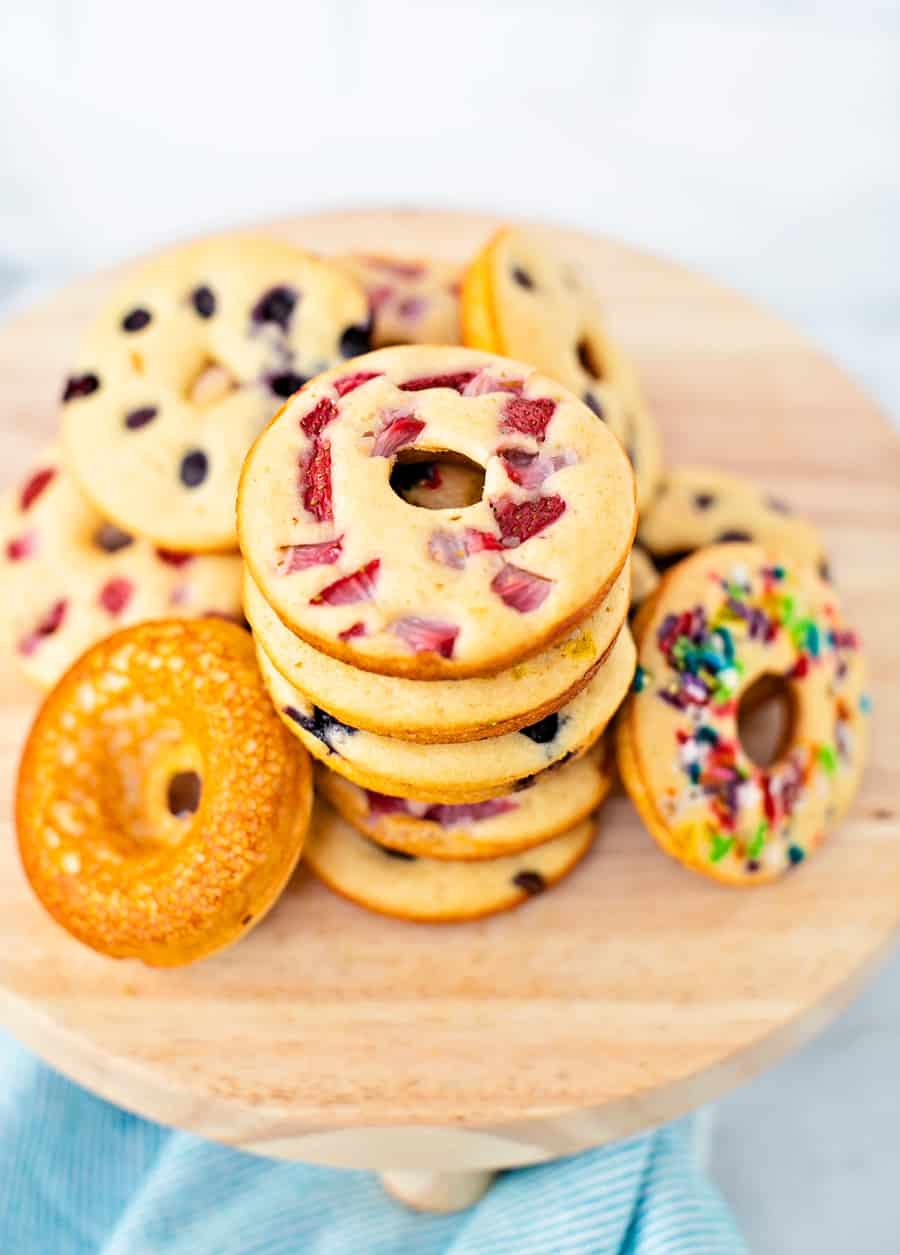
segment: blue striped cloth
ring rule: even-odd
[[[370,1174],[263,1160],[137,1119],[70,1084],[0,1033],[0,1251],[5,1255],[385,1255],[613,1255],[737,1255],[746,1250],[718,1194],[693,1163],[687,1126],[679,1125],[562,1161],[504,1174],[473,1209],[451,1216],[417,1215],[386,1197]]]

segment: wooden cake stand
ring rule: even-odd
[[[900,915],[900,442],[869,399],[801,336],[748,301],[674,265],[609,241],[557,229],[553,242],[582,265],[602,295],[612,326],[638,362],[672,462],[706,462],[751,475],[822,526],[850,620],[860,626],[868,649],[875,706],[871,759],[853,815],[809,864],[773,887],[741,892],[717,886],[683,870],[658,851],[625,798],[615,797],[601,811],[601,837],[589,857],[561,886],[513,913],[461,926],[420,926],[378,918],[333,896],[301,871],[268,919],[240,945],[192,968],[162,972],[101,958],[73,941],[46,916],[23,881],[10,820],[16,763],[37,697],[1,658],[0,1019],[15,1035],[72,1079],[137,1114],[263,1155],[394,1173],[387,1184],[420,1205],[460,1206],[477,1196],[489,1171],[569,1154],[655,1125],[721,1095],[812,1035],[850,998],[891,944]],[[0,330],[0,383],[4,486],[55,431],[60,383],[77,338],[111,283],[109,274],[74,285]],[[297,218],[267,228],[317,252],[382,251],[466,259],[498,223],[475,215],[386,211]]]

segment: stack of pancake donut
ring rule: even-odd
[[[75,936],[105,953],[166,965],[199,959],[244,934],[277,899],[299,857],[332,889],[378,912],[420,921],[464,920],[514,906],[557,882],[590,849],[617,755],[623,780],[652,836],[684,864],[733,883],[761,883],[798,864],[851,802],[865,757],[867,703],[857,636],[844,624],[815,529],[743,479],[705,468],[663,469],[660,439],[629,359],[610,338],[585,280],[531,229],[501,229],[467,266],[357,254],[325,261],[273,239],[227,235],[172,250],[134,271],[87,334],[63,390],[61,435],[2,506],[5,635],[24,673],[51,690],[30,734],[19,777],[17,823],[24,868],[42,903]],[[761,768],[742,749],[738,716],[781,683],[792,713],[776,762]],[[615,748],[605,729],[620,710]]]

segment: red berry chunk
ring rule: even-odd
[[[21,640],[18,647],[20,652],[27,657],[33,654],[43,639],[54,634],[60,627],[64,620],[68,605],[68,600],[62,599],[54,603],[38,623],[33,632]]]
[[[300,486],[304,508],[319,522],[333,521],[333,513],[331,469],[331,450],[329,442],[316,439],[311,453],[308,457],[301,460],[300,477]]]
[[[338,633],[339,640],[348,640],[357,637],[365,636],[367,633],[366,625],[361,621],[357,621],[348,628]]]
[[[23,512],[27,510],[49,485],[57,474],[56,468],[46,468],[34,472],[23,485],[20,495],[20,508]]]
[[[502,379],[492,374],[488,368],[480,371],[466,387],[463,394],[469,397],[473,397],[501,392],[519,395],[524,385],[522,380]]]
[[[434,388],[448,388],[461,393],[466,386],[476,377],[477,371],[462,371],[455,373],[423,377],[411,380],[399,385],[400,390],[410,392],[422,391]]]
[[[527,399],[518,395],[509,399],[505,405],[501,428],[505,432],[515,431],[534,437],[538,442],[545,439],[547,427],[555,412],[556,402],[549,398]]]
[[[409,297],[399,302],[397,306],[397,313],[399,317],[407,321],[412,322],[421,318],[429,307],[429,302],[425,299],[421,297]]]
[[[158,558],[163,562],[177,568],[181,567],[188,563],[192,560],[193,555],[188,553],[177,552],[158,547],[155,551]]]
[[[416,262],[406,262],[398,260],[373,256],[369,256],[365,259],[369,266],[402,279],[414,279],[423,277],[427,272],[426,265]]]
[[[574,464],[576,459],[574,453],[570,451],[551,457],[542,457],[537,453],[512,447],[497,451],[508,478],[517,485],[529,490],[539,488],[548,477],[564,467]]]
[[[123,578],[112,578],[101,589],[98,600],[101,605],[109,614],[116,616],[123,612],[130,601],[134,591],[134,586],[132,582]]]
[[[399,813],[410,813],[410,807],[406,799],[399,798],[369,790],[365,790],[369,814],[376,815],[385,815]]]
[[[490,587],[507,606],[521,613],[528,613],[540,607],[546,599],[555,581],[528,571],[511,564],[505,564],[492,581]]]
[[[430,557],[440,564],[455,569],[463,569],[465,565],[467,549],[464,537],[446,531],[436,530],[429,539],[428,552]]]
[[[371,600],[374,594],[381,559],[375,558],[350,575],[342,578],[325,587],[310,601],[310,605],[342,605]]]
[[[287,574],[320,565],[330,565],[337,561],[341,553],[343,536],[322,542],[282,547],[282,561],[279,567],[279,574]]]
[[[7,542],[5,550],[6,556],[9,561],[19,561],[32,557],[36,548],[37,538],[35,532],[28,532],[19,537],[11,539]]]
[[[486,800],[478,803],[436,804],[429,807],[423,818],[448,828],[462,823],[483,821],[517,809],[518,803],[512,799],[500,797]]]
[[[504,547],[508,548],[515,547],[529,539],[553,523],[565,512],[566,504],[561,497],[553,495],[522,502],[517,502],[510,497],[504,496],[491,502],[491,507],[498,524]]]
[[[371,452],[371,456],[391,457],[399,448],[413,444],[425,426],[425,423],[410,414],[396,414],[384,425],[375,438]]]
[[[300,426],[305,435],[311,438],[317,437],[328,424],[338,417],[338,409],[335,403],[328,398],[322,398],[300,421]]]
[[[465,533],[466,553],[473,554],[484,551],[500,551],[503,547],[501,541],[491,533],[467,527]]]
[[[406,616],[395,621],[392,627],[393,632],[398,636],[416,653],[425,652],[436,653],[445,658],[451,658],[459,631],[458,626],[442,621],[416,616]]]
[[[380,372],[371,372],[361,371],[341,378],[335,381],[335,389],[339,397],[343,397],[370,380],[379,377]]]

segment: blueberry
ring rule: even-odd
[[[512,879],[512,883],[517,887],[523,890],[530,895],[534,895],[543,891],[546,887],[546,882],[543,877],[539,872],[531,870],[526,870],[516,874]]]
[[[109,553],[117,552],[133,544],[134,538],[111,523],[105,522],[98,526],[93,536],[94,544],[103,551]]]
[[[553,741],[559,731],[560,718],[558,714],[554,713],[527,727],[520,729],[521,734],[538,744],[546,744]]]
[[[296,290],[287,286],[276,286],[262,295],[251,313],[252,320],[257,323],[273,323],[277,325],[286,333],[298,298]]]
[[[715,543],[738,542],[751,542],[753,538],[752,534],[746,531],[734,529],[724,531],[715,537]]]
[[[533,290],[535,286],[534,280],[529,273],[520,266],[517,265],[512,268],[511,274],[513,279],[518,285],[527,290]]]
[[[331,738],[338,734],[354,735],[356,729],[340,721],[317,706],[312,706],[312,715],[305,715],[293,706],[288,706],[283,709],[285,714],[305,730],[319,739],[328,748],[329,752],[338,752],[332,742]]]
[[[199,486],[207,477],[209,465],[206,453],[201,450],[191,450],[183,458],[180,465],[179,473],[181,481],[188,488]]]
[[[61,401],[65,403],[71,400],[86,397],[97,391],[100,386],[100,381],[97,375],[89,372],[79,376],[70,376],[66,381]]]
[[[203,285],[195,288],[191,295],[191,302],[197,314],[204,319],[212,317],[216,309],[216,296],[208,286]]]
[[[124,423],[127,429],[132,430],[136,430],[141,428],[154,420],[158,413],[157,407],[148,406],[132,411],[125,416]]]
[[[694,507],[700,510],[704,510],[708,509],[715,503],[716,499],[714,494],[706,492],[695,493],[693,500]]]
[[[371,320],[365,324],[351,325],[344,330],[340,339],[340,352],[344,358],[350,358],[369,351],[371,347],[371,339],[372,325]]]
[[[601,420],[605,421],[605,417],[602,406],[598,398],[590,391],[586,391],[583,397],[584,402],[594,413]]]
[[[121,326],[124,331],[130,333],[140,331],[150,323],[152,315],[144,308],[138,307],[129,312],[122,320]]]
[[[307,382],[305,376],[289,371],[278,374],[269,377],[268,381],[271,391],[276,395],[283,398],[289,397]]]

